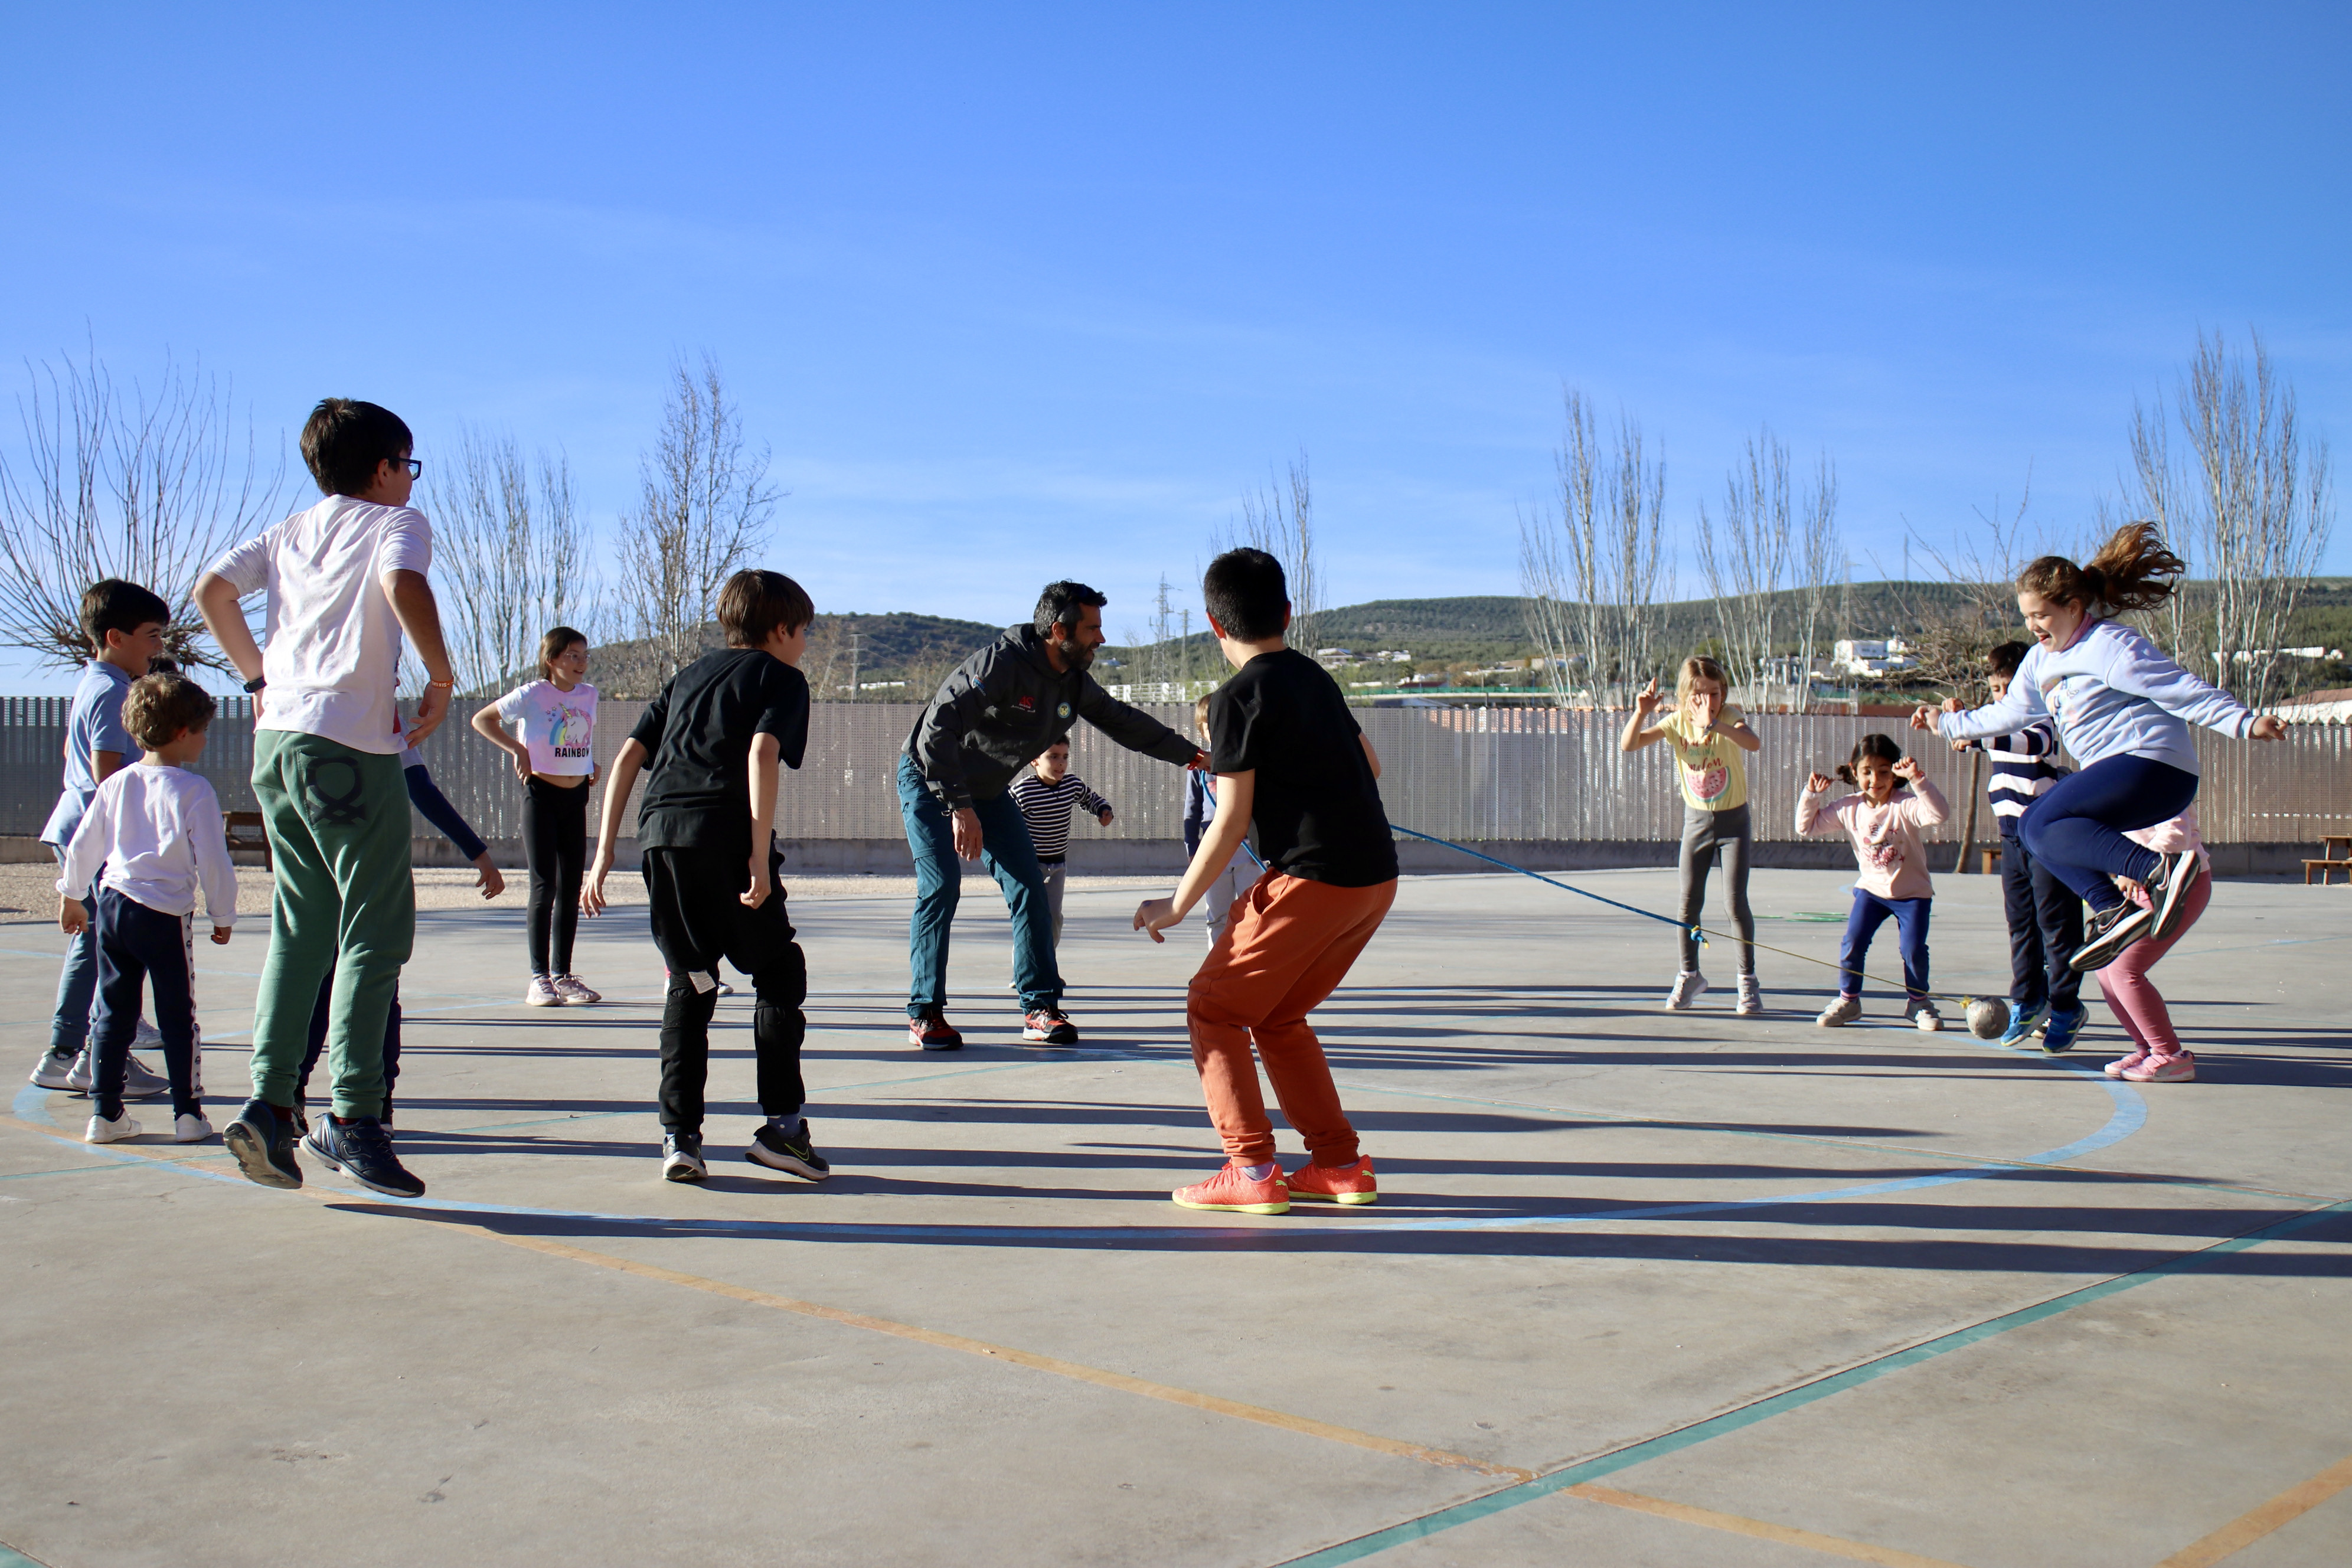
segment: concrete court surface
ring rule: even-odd
[[[659,969],[636,908],[586,926],[577,968],[610,999],[589,1010],[522,1008],[520,905],[425,915],[410,973],[400,1148],[432,1190],[415,1205],[376,1199],[317,1169],[300,1195],[241,1183],[216,1144],[176,1148],[156,1107],[137,1145],[81,1145],[87,1101],[22,1086],[0,1131],[0,1542],[51,1568],[255,1563],[1801,1564],[1841,1561],[2030,1568],[2352,1563],[2352,1130],[2347,1005],[2352,892],[2232,882],[2158,974],[2203,1065],[2200,1082],[2129,1088],[2097,1076],[2119,1035],[2103,1005],[2082,1050],[2059,1059],[1903,1028],[1877,987],[1864,1027],[1815,1028],[1829,971],[1767,952],[1768,1017],[1733,1017],[1727,946],[1704,961],[1718,988],[1687,1016],[1656,1010],[1675,963],[1671,931],[1523,879],[1416,878],[1320,1026],[1384,1187],[1379,1206],[1246,1219],[1177,1210],[1164,1194],[1216,1163],[1183,1040],[1180,996],[1202,942],[1195,923],[1159,948],[1124,931],[1135,890],[1075,889],[1064,955],[1084,1048],[1017,1046],[1001,901],[969,883],[954,959],[962,1054],[921,1056],[902,1044],[905,900],[840,893],[794,902],[812,970],[811,1115],[837,1174],[821,1188],[758,1174],[738,1156],[751,1128],[748,995],[722,1003],[708,1187],[657,1182],[653,1052]],[[227,949],[199,948],[213,1118],[234,1114],[264,930],[254,921]],[[1939,986],[1997,990],[2007,977],[1996,879],[1943,877],[1933,942]],[[1767,870],[1754,883],[1764,942],[1829,957],[1849,878]],[[9,1064],[37,1054],[61,937],[25,922],[0,929]],[[1571,878],[1643,909],[1670,908],[1670,872]]]

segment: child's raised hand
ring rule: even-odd
[[[1915,708],[1909,721],[1911,728],[1926,731],[1936,729],[1937,710],[1929,704],[1920,704]]]
[[[1833,782],[1831,776],[1815,771],[1809,775],[1806,785],[1807,792],[1816,794],[1827,791]]]
[[[1926,770],[1916,758],[1905,757],[1893,763],[1890,771],[1897,777],[1915,782],[1924,779]]]
[[[233,928],[215,926],[212,928],[210,939],[215,945],[226,945],[230,941],[233,934]]]
[[[70,936],[79,936],[86,929],[88,921],[86,910],[79,901],[60,896],[58,923],[61,932]]]
[[[2277,741],[2284,738],[2286,727],[2284,721],[2275,715],[2263,715],[2255,720],[2250,731],[2250,738],[2263,741]]]
[[[1654,676],[1648,682],[1643,690],[1636,694],[1635,702],[1637,710],[1643,717],[1654,711],[1660,704],[1662,700],[1658,692],[1656,680]]]

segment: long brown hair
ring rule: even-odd
[[[2134,612],[2152,608],[2171,595],[2188,566],[2165,545],[2154,522],[2142,521],[2119,527],[2089,562],[2080,567],[2062,556],[2044,556],[2032,561],[2018,575],[2014,586],[2049,600],[2080,605],[2088,613],[2102,608]]]
[[[541,641],[540,651],[540,665],[542,679],[552,681],[552,663],[574,646],[584,646],[590,641],[583,633],[567,626],[558,626],[546,633]]]

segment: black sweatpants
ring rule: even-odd
[[[334,974],[331,971],[321,985],[309,1028],[309,1039],[297,1082],[297,1104],[306,1099],[308,1083],[325,1049],[330,1022],[330,1009]],[[396,986],[389,1006],[383,1049],[383,1066],[384,1090],[383,1116],[389,1121],[393,1114],[392,1095],[398,1075],[403,1013]]]
[[[806,964],[786,911],[780,852],[771,849],[771,894],[756,910],[739,901],[750,880],[747,857],[737,851],[656,847],[644,850],[642,873],[649,894],[652,933],[670,973],[660,1035],[660,1121],[666,1131],[698,1132],[703,1120],[709,1060],[709,1030],[717,1002],[716,964],[722,958],[751,977],[755,999],[752,1029],[759,1104],[765,1116],[787,1116],[802,1110],[805,1096],[800,1061],[805,1033]]]
[[[161,1035],[175,1114],[202,1114],[196,1027],[192,983],[191,919],[153,910],[110,887],[100,886],[95,893],[99,1009],[91,1038],[94,1058],[92,1095],[99,1116],[116,1121],[124,1114],[123,1093],[131,1045],[142,1010],[142,987],[152,988],[154,1026]]]
[[[586,854],[586,806],[591,789],[585,784],[566,788],[534,777],[527,780],[523,816],[523,845],[529,874],[528,935],[532,974],[550,977],[571,973]]]
[[[2021,1014],[2048,1007],[2071,1013],[2078,1008],[2082,975],[2069,961],[2084,942],[2082,900],[2026,849],[2017,834],[2002,834],[2000,861],[2006,916],[2012,953],[2011,1008]]]

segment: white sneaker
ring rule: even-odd
[[[135,1020],[133,1038],[131,1044],[132,1049],[160,1049],[163,1042],[160,1033],[143,1016]]]
[[[121,1117],[111,1121],[95,1114],[89,1119],[85,1134],[85,1142],[95,1145],[130,1140],[139,1136],[141,1127],[127,1112]]]
[[[1941,1016],[1932,1001],[1924,999],[1907,1006],[1906,1011],[1920,1032],[1941,1032],[1944,1026]]]
[[[1739,1016],[1749,1016],[1760,1015],[1765,1010],[1758,978],[1752,974],[1740,974],[1738,981],[1738,998],[1735,1010]]]
[[[200,1113],[177,1115],[174,1123],[173,1142],[177,1143],[192,1143],[200,1142],[213,1136],[214,1130],[206,1118]]]
[[[1708,984],[1702,973],[1695,971],[1680,972],[1664,1005],[1665,1010],[1680,1011],[1691,1008],[1696,999],[1709,989]]]
[[[551,984],[564,1003],[573,1005],[588,1005],[602,1002],[601,994],[588,987],[574,975],[566,973],[553,976]]]
[[[540,1006],[554,1006],[565,1005],[567,999],[559,992],[547,976],[533,976],[523,1000],[526,1005]]]
[[[1847,1026],[1861,1016],[1862,1009],[1859,998],[1839,995],[1817,1017],[1817,1026],[1824,1027],[1834,1027]]]
[[[75,1058],[45,1053],[29,1077],[29,1081],[36,1086],[52,1089],[70,1089],[75,1087],[70,1076],[75,1065]]]

